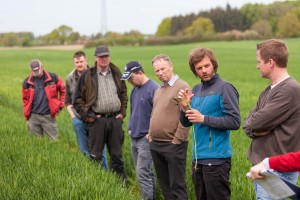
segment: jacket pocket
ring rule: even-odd
[[[23,93],[23,100],[27,100],[27,102],[30,98],[31,89],[30,91],[30,89],[25,89]]]
[[[212,150],[213,142],[213,135],[212,130],[210,130],[209,141],[209,149]]]
[[[53,84],[52,86],[52,84],[47,87],[49,87],[50,97],[53,98],[57,98],[57,86]]]

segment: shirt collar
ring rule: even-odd
[[[291,76],[288,76],[282,79],[282,80],[275,84],[273,84],[270,86],[271,88],[272,89],[280,83],[289,78]]]
[[[175,83],[176,80],[180,78],[179,77],[177,74],[175,75],[171,78],[167,84],[163,83],[160,85],[164,86],[167,86],[168,85],[172,87]]]
[[[110,73],[111,73],[111,70],[109,66],[106,72],[101,72],[99,68],[97,66],[97,74],[104,75],[105,76]]]

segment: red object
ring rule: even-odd
[[[44,83],[50,83],[45,85],[44,89],[48,100],[50,112],[51,112],[51,116],[54,118],[65,105],[66,92],[64,83],[63,82],[60,77],[55,74],[51,73],[48,72],[44,70],[45,76],[46,77]],[[32,73],[24,82],[22,86],[23,113],[27,121],[29,117],[31,112],[31,108],[34,96],[34,85]],[[58,80],[54,80],[54,76],[56,79]],[[59,92],[59,97],[58,95]]]
[[[296,152],[291,152],[287,154],[271,157],[269,158],[269,162],[270,168],[276,170],[276,171],[287,172],[291,172],[300,171],[300,151]]]

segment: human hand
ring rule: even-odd
[[[194,109],[189,109],[191,110],[187,110],[185,115],[191,123],[203,123],[204,121],[204,115],[199,112],[198,110]]]
[[[150,143],[152,140],[152,138],[149,132],[145,137],[146,137],[146,138]]]
[[[180,144],[182,142],[177,139],[179,138],[174,137],[172,141],[172,144]]]
[[[190,104],[191,101],[193,96],[195,95],[193,94],[190,95],[187,87],[186,89],[182,89],[178,92],[178,96],[179,102],[182,108],[185,110],[191,109]]]
[[[256,165],[252,167],[251,166],[250,172],[247,173],[247,176],[252,179],[255,180],[255,179],[264,178],[264,176],[260,174],[261,171],[267,169],[263,162],[261,162]]]
[[[118,114],[118,116],[117,114],[115,118],[118,119],[123,119],[123,115],[122,114]]]
[[[93,123],[95,120],[95,118],[89,117],[87,117],[86,120],[87,123]]]
[[[69,105],[66,107],[69,114],[72,119],[76,117],[72,109],[73,107],[73,105]]]

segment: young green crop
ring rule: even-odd
[[[135,172],[131,154],[130,141],[127,131],[126,132],[129,113],[129,107],[123,126],[125,137],[123,148],[123,155],[129,182],[128,186],[123,187],[114,174],[105,172],[97,165],[81,155],[69,115],[64,109],[57,118],[59,133],[59,142],[54,142],[46,138],[38,138],[31,135],[27,132],[26,124],[22,111],[21,84],[25,77],[29,75],[29,63],[32,59],[39,58],[43,63],[46,70],[57,73],[63,80],[73,68],[73,62],[72,58],[74,51],[16,49],[18,50],[0,50],[0,101],[0,136],[0,199],[102,199],[106,200],[123,199],[139,199],[139,187]],[[181,78],[193,86],[200,82],[190,70],[187,62],[189,50],[198,47],[212,48],[215,52],[219,63],[218,72],[222,78],[232,83],[237,89],[240,95],[239,102],[241,114],[241,119],[244,119],[249,111],[255,104],[259,94],[270,82],[261,78],[259,72],[256,68],[256,55],[255,50],[257,41],[234,41],[230,42],[207,42],[183,45],[166,46],[128,47],[110,47],[112,61],[123,71],[126,63],[131,60],[139,60],[148,76],[158,82],[150,62],[154,56],[161,53],[168,54],[173,61],[174,71]],[[231,140],[233,149],[232,166],[230,177],[233,200],[248,199],[254,199],[253,182],[245,176],[251,165],[246,156],[251,140],[240,129],[231,133]],[[300,81],[300,75],[297,68],[300,62],[299,52],[300,39],[287,39],[290,53],[288,69],[291,75]],[[194,191],[191,176],[191,149],[192,143],[190,142],[188,147],[186,176],[189,198],[194,199]],[[89,64],[93,66],[94,60],[93,55],[94,49],[85,49]],[[157,183],[157,199],[163,199],[162,194]],[[129,95],[131,91],[132,86],[127,83]]]

